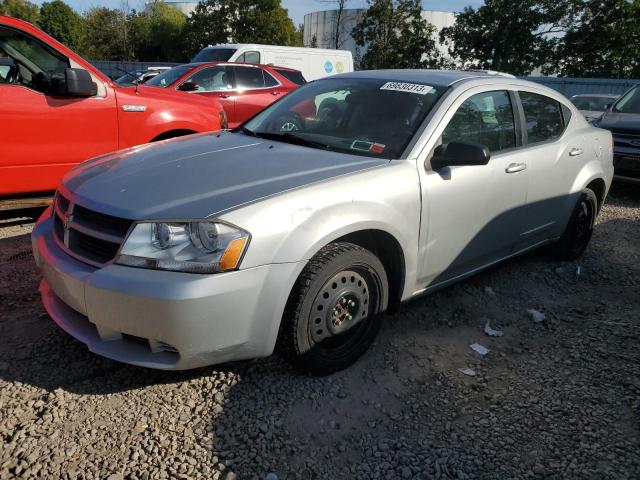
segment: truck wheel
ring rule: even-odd
[[[308,371],[318,374],[328,374],[346,368],[361,356],[373,342],[380,328],[382,319],[381,313],[386,309],[388,301],[388,282],[385,270],[379,259],[369,251],[354,244],[341,242],[327,245],[311,259],[298,278],[287,303],[278,339],[280,349],[288,360]]]
[[[589,189],[584,189],[581,193],[564,232],[560,238],[552,247],[553,252],[559,259],[569,261],[577,259],[583,254],[587,247],[592,236],[595,221],[598,209],[598,202],[595,193]]]

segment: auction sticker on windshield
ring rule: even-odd
[[[432,86],[420,84],[407,83],[397,82],[386,82],[379,90],[385,90],[400,91],[410,93],[415,93],[424,95],[429,94],[435,92],[435,90]]]

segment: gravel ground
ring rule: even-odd
[[[295,372],[278,357],[181,373],[156,372],[112,362],[89,353],[84,346],[59,330],[44,313],[37,295],[38,275],[30,256],[28,217],[0,221],[0,478],[213,478],[301,478],[367,478],[504,479],[533,478],[640,479],[640,186],[616,185],[601,215],[590,249],[578,263],[558,263],[537,252],[508,262],[460,284],[405,305],[399,313],[388,316],[378,340],[364,358],[347,371],[318,379]],[[482,331],[488,320],[505,335],[491,338]],[[491,350],[484,358],[468,347],[476,341]],[[547,318],[535,323],[526,310],[535,308]],[[475,377],[460,373],[460,367],[474,369]]]

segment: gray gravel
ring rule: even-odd
[[[29,219],[0,219],[0,479],[18,478],[148,479],[163,478],[262,479],[363,478],[508,479],[531,478],[638,479],[640,470],[640,187],[618,185],[604,208],[590,249],[578,263],[557,263],[542,253],[531,254],[501,265],[460,284],[404,306],[399,313],[388,316],[378,341],[361,361],[348,370],[329,377],[315,378],[298,373],[277,357],[183,373],[156,372],[119,364],[88,353],[85,347],[56,328],[41,308],[37,293],[38,276],[29,254]],[[487,320],[505,335],[491,338],[483,330]],[[477,342],[491,350],[483,357],[468,347]],[[536,309],[546,317],[541,323],[532,322],[528,309]],[[473,368],[475,377],[463,375],[458,368]]]

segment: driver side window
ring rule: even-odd
[[[509,95],[506,91],[494,91],[481,93],[470,97],[459,107],[442,134],[442,143],[447,144],[453,142],[471,142],[478,143],[486,147],[493,153],[515,147],[515,127],[513,111]]]
[[[199,71],[187,79],[187,82],[192,82],[199,86],[196,91],[201,92],[222,91],[227,90],[231,90],[232,87],[229,81],[224,67],[214,67],[210,68],[206,68]]]
[[[41,42],[18,31],[0,27],[0,57],[6,55],[8,63],[12,63],[3,76],[4,83],[20,85],[45,94],[57,90],[65,81],[65,70],[70,67],[68,59],[51,49]]]

